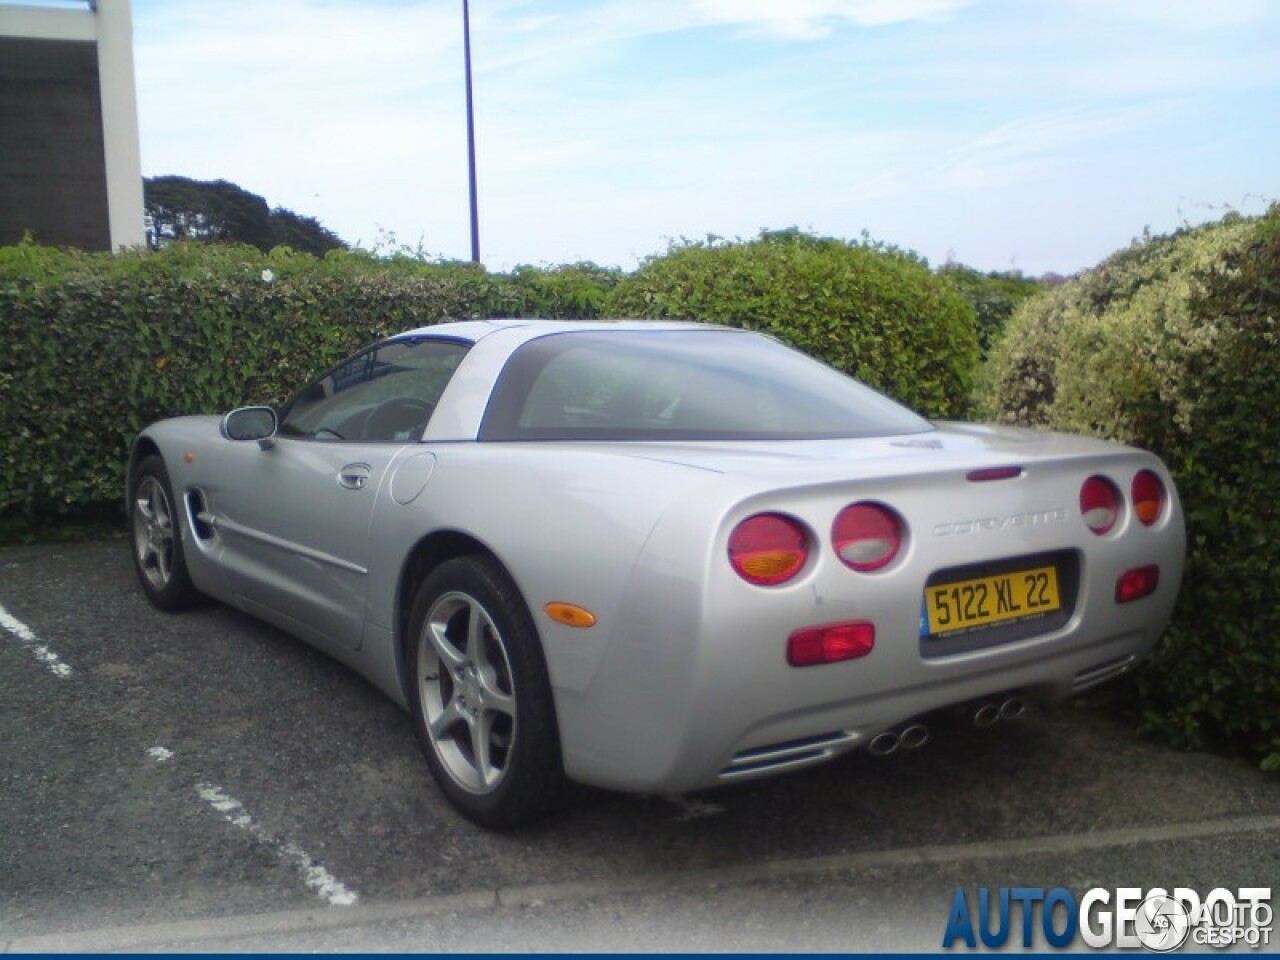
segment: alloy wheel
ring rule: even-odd
[[[133,515],[133,538],[139,567],[149,583],[158,591],[164,590],[170,583],[173,573],[176,532],[172,507],[162,484],[154,476],[144,476],[139,483],[135,495]]]
[[[487,794],[497,790],[506,776],[516,735],[516,701],[505,641],[490,615],[476,598],[455,590],[437,598],[429,610],[419,638],[419,698],[428,737],[444,769],[457,785],[472,794]]]

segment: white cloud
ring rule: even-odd
[[[829,35],[836,27],[843,25],[870,27],[919,20],[936,20],[947,16],[968,5],[973,0],[695,0],[696,6],[711,22],[756,27],[792,39],[815,39]]]
[[[1061,172],[1070,168],[1087,150],[1107,141],[1126,141],[1141,134],[1144,128],[1159,125],[1174,108],[1173,104],[1156,105],[1145,103],[1136,106],[1091,110],[1077,109],[1021,118],[1003,124],[946,150],[939,165],[928,177],[935,187],[970,189],[988,186],[1011,186],[1049,168]]]

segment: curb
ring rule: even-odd
[[[750,885],[791,878],[817,876],[890,867],[911,867],[1081,852],[1232,835],[1280,833],[1280,815],[1268,815],[1002,841],[865,852],[688,871],[677,874],[640,874],[632,877],[504,887],[376,905],[315,907],[278,912],[110,928],[16,938],[0,945],[0,953],[30,953],[127,951],[181,942],[185,944],[321,930],[336,930],[417,918],[591,900],[596,897]]]

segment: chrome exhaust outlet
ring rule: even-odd
[[[1008,698],[1001,703],[999,710],[999,718],[1003,720],[1012,720],[1020,718],[1026,711],[1027,707],[1025,702],[1022,698],[1014,696]]]
[[[972,718],[973,722],[976,727],[985,729],[993,726],[1001,719],[1001,708],[999,704],[993,703],[985,703],[975,711]]]
[[[901,744],[900,735],[893,731],[885,731],[873,738],[869,745],[869,750],[872,755],[880,757],[888,756],[896,752]]]
[[[924,746],[930,738],[930,730],[923,724],[915,723],[906,727],[899,736],[900,745],[905,750],[914,750]]]

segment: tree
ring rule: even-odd
[[[333,249],[345,249],[347,245],[334,233],[323,226],[317,219],[300,215],[282,207],[276,207],[271,212],[271,221],[273,245],[290,247],[298,251],[320,256]]]
[[[192,239],[213,242],[249,244],[266,253],[275,246],[284,245],[319,256],[332,249],[345,248],[345,244],[315,219],[302,216],[282,207],[270,208],[265,199],[225,180],[199,181],[178,175],[144,179],[144,198],[149,244],[154,250],[180,240]]]

